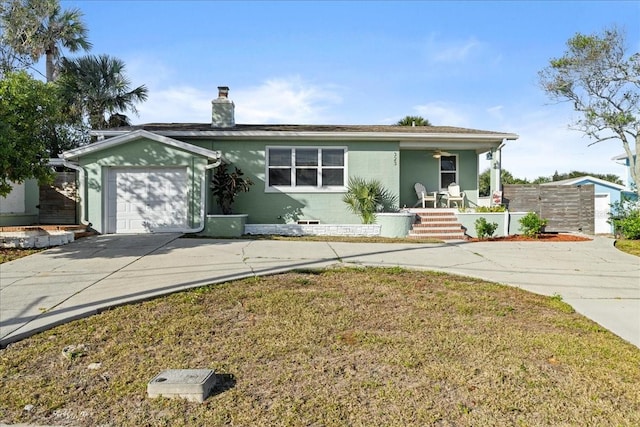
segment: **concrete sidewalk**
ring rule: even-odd
[[[89,237],[21,259],[0,265],[0,347],[70,320],[87,316],[113,306],[146,299],[194,287],[258,275],[272,274],[293,269],[322,268],[332,265],[400,266],[414,269],[433,270],[466,275],[511,285],[545,295],[559,294],[578,311],[640,348],[640,259],[616,250],[611,239],[599,237],[590,242],[501,242],[430,244],[384,244],[245,240],[181,239],[177,234],[152,234],[148,235],[109,235]]]

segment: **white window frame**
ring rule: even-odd
[[[296,145],[294,146],[267,146],[265,150],[265,192],[309,193],[346,192],[346,186],[348,178],[348,147],[344,146],[314,146]],[[271,186],[269,180],[269,172],[272,167],[269,164],[269,152],[273,149],[280,149],[291,150],[291,181],[292,185],[288,186]],[[296,186],[296,175],[295,156],[296,150],[309,150],[311,149],[318,150],[318,165],[311,168],[317,168],[317,182],[320,184],[316,186]],[[326,186],[322,185],[322,169],[343,169],[343,186]],[[322,150],[342,150],[344,155],[344,164],[340,167],[331,166],[327,167],[322,166]]]
[[[443,173],[450,174],[455,174],[454,181],[452,182],[459,184],[459,157],[457,154],[453,154],[449,156],[443,156],[438,159],[438,164],[439,172],[438,177],[439,183],[439,187],[441,191],[445,191],[448,189],[442,185],[442,177]],[[442,157],[455,157],[455,171],[453,172],[446,170],[442,169]]]

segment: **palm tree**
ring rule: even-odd
[[[58,61],[61,57],[60,53],[62,48],[66,48],[71,52],[76,52],[80,50],[89,51],[92,45],[87,39],[88,31],[82,20],[83,14],[79,9],[62,10],[57,1],[53,5],[50,13],[42,21],[35,37],[35,43],[31,48],[31,56],[35,61],[44,54],[46,58],[46,79],[49,83],[55,79],[58,66]]]
[[[145,101],[148,96],[148,89],[143,85],[131,90],[131,83],[124,73],[125,65],[122,60],[108,55],[88,55],[79,58],[71,59],[63,58],[58,83],[63,97],[66,101],[72,114],[82,117],[87,118],[92,129],[104,129],[113,126],[125,125],[129,123],[128,117],[123,113],[128,111],[138,114],[135,104]]]
[[[401,126],[431,126],[431,124],[428,119],[426,119],[420,116],[413,116],[407,115],[402,119],[397,122],[396,125]]]
[[[343,197],[343,201],[351,211],[360,217],[363,224],[374,224],[377,212],[389,211],[396,210],[397,197],[382,185],[381,181],[375,180],[369,180],[359,177],[350,177],[347,190]]]

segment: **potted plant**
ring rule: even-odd
[[[247,178],[243,178],[244,174],[239,168],[235,167],[233,172],[229,172],[227,164],[221,164],[214,173],[211,186],[218,205],[221,211],[224,215],[228,215],[233,214],[232,207],[238,194],[242,192],[248,192],[253,182]]]
[[[238,168],[234,166],[231,172],[228,164],[222,164],[216,169],[212,178],[211,187],[220,211],[223,215],[207,215],[207,222],[204,234],[212,236],[225,237],[240,237],[244,232],[244,227],[248,214],[234,214],[233,209],[233,205],[238,195],[243,192],[248,192],[253,183],[249,178],[245,178],[243,172]]]

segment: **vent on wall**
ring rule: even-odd
[[[302,225],[315,225],[320,224],[320,221],[318,220],[299,220],[298,219],[297,224]]]

